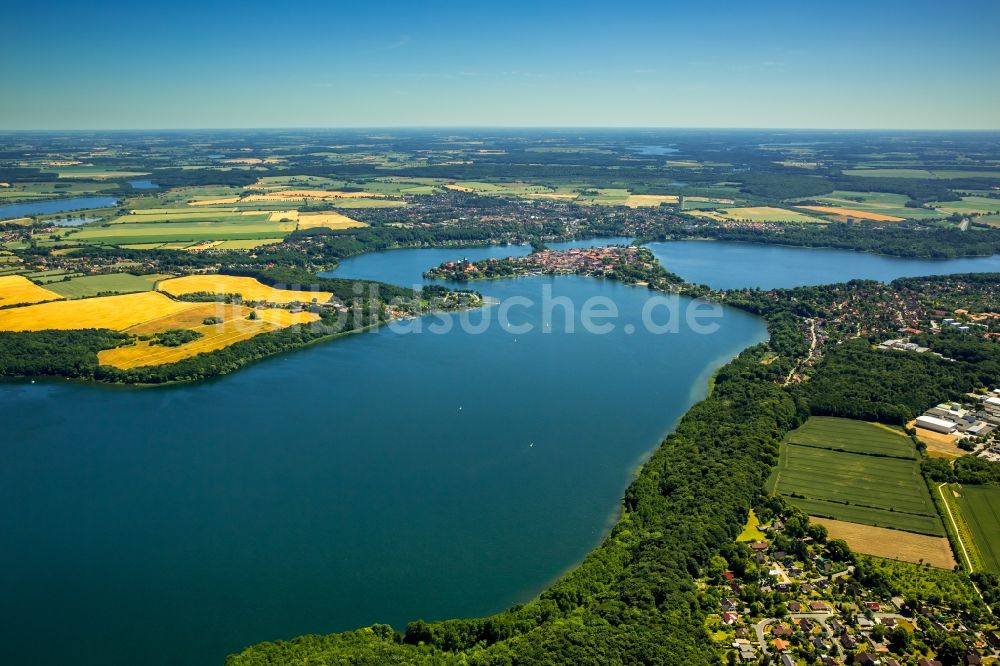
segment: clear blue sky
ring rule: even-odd
[[[645,126],[690,127],[1000,128],[1000,4],[997,0],[788,2],[576,2],[304,2],[109,2],[11,2],[4,8],[0,36],[0,128],[127,128],[409,126]]]

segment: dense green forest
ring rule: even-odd
[[[926,408],[943,400],[957,397],[981,384],[979,369],[973,364],[962,362],[950,362],[929,354],[886,353],[874,350],[867,339],[855,339],[830,348],[814,377],[799,390],[807,400],[814,414],[846,417],[901,425],[916,417]]]
[[[844,225],[784,225],[780,231],[703,225],[682,228],[672,224],[664,226],[662,231],[653,237],[658,240],[689,238],[711,238],[717,240],[741,242],[768,243],[804,247],[824,247],[862,251],[901,257],[944,259],[967,256],[989,256],[1000,252],[1000,230],[980,230],[968,232],[945,228],[926,228],[919,231],[900,223],[892,226],[866,224]]]

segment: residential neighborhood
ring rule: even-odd
[[[826,542],[821,528],[795,526],[793,538],[780,518],[758,528],[763,538],[741,543],[733,558],[733,567],[702,580],[703,597],[710,606],[707,628],[722,650],[729,664],[778,664],[785,666],[820,664],[827,666],[862,664],[874,666],[945,666],[995,663],[1000,657],[1000,640],[994,619],[984,607],[971,614],[967,609],[949,608],[943,600],[933,605],[927,600],[882,593],[872,588],[862,570],[867,563],[855,564],[840,541]]]

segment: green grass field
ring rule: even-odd
[[[880,455],[908,459],[917,459],[918,455],[912,440],[901,430],[887,426],[848,419],[829,417],[811,417],[803,426],[789,434],[788,441],[797,445],[871,455]]]
[[[265,220],[258,220],[253,216],[241,216],[221,220],[148,223],[114,224],[103,226],[84,227],[68,236],[68,240],[82,243],[127,244],[189,242],[215,240],[248,240],[280,237],[295,229],[295,223],[269,222]]]
[[[946,214],[958,213],[961,214],[996,214],[1000,213],[1000,199],[975,196],[963,197],[961,201],[938,202],[931,202],[930,205]]]
[[[957,502],[964,520],[970,529],[984,569],[1000,575],[1000,487],[988,485],[983,486],[963,485],[959,491]]]
[[[94,296],[105,293],[130,293],[152,290],[158,280],[170,277],[163,275],[143,275],[139,276],[127,273],[116,273],[112,274],[77,277],[73,278],[68,281],[59,281],[46,283],[45,288],[68,298],[78,298]]]
[[[782,446],[779,462],[772,475],[771,488],[811,515],[938,536],[944,536],[944,529],[923,478],[910,439],[874,425],[843,419],[821,419],[815,424],[811,418],[803,427],[789,434]]]
[[[724,209],[721,214],[729,220],[747,220],[753,222],[781,222],[804,223],[820,223],[824,224],[829,223],[822,218],[787,209],[765,206],[759,207],[741,207]]]
[[[156,223],[160,222],[169,223],[187,221],[223,221],[232,222],[237,220],[250,221],[266,221],[271,213],[264,211],[245,215],[231,207],[226,209],[216,208],[197,208],[193,207],[185,209],[150,209],[120,216],[109,222],[113,224],[123,224]]]

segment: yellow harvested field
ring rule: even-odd
[[[223,241],[205,241],[190,245],[185,248],[188,251],[195,252],[202,251],[214,248],[220,245]]]
[[[252,308],[221,304],[200,304],[199,308],[175,317],[168,317],[130,329],[129,334],[150,334],[180,328],[196,331],[203,335],[199,339],[174,347],[155,345],[148,341],[139,341],[132,345],[101,351],[98,355],[98,363],[125,370],[137,367],[174,363],[190,357],[224,348],[257,335],[294,325],[311,323],[319,319],[318,315],[307,312],[294,313],[281,309],[264,309],[256,311],[258,320],[247,319]],[[223,318],[224,322],[217,324],[204,324],[202,320],[212,316]]]
[[[326,212],[322,213],[298,213],[298,229],[310,229],[319,227],[323,227],[331,229],[343,229],[369,226],[367,224],[350,218],[340,213]]]
[[[677,195],[644,195],[630,194],[623,205],[634,208],[637,207],[658,206],[663,203],[677,203],[678,199]]]
[[[906,424],[908,428],[913,428],[916,432],[918,439],[926,445],[928,456],[953,459],[968,454],[957,446],[958,437],[951,434],[938,433],[930,430],[915,427],[916,420],[914,420]]]
[[[548,199],[571,200],[577,199],[579,195],[574,193],[541,192],[535,193],[527,193],[521,196],[531,199]]]
[[[259,309],[257,312],[258,320],[266,322],[282,328],[294,325],[314,323],[320,319],[319,315],[314,313],[305,311],[295,312],[285,309],[275,308]]]
[[[725,216],[715,211],[707,210],[691,210],[684,213],[694,216],[723,222],[730,221]]]
[[[899,222],[904,220],[904,218],[860,210],[843,208],[832,206],[824,206],[807,205],[803,206],[796,206],[796,208],[817,212],[836,215],[843,217],[851,217],[875,221],[894,222]]]
[[[381,198],[386,195],[364,192],[356,192],[313,190],[281,190],[262,194],[248,195],[242,199],[247,202],[266,201],[282,201],[312,199],[323,199]]]
[[[947,538],[943,537],[935,537],[896,530],[810,516],[810,521],[826,527],[829,539],[843,539],[853,551],[880,557],[914,563],[924,563],[944,569],[953,569],[956,563]]]
[[[299,211],[295,210],[289,210],[287,211],[276,211],[271,213],[269,217],[269,222],[281,222],[282,220],[297,221],[299,218]]]
[[[233,321],[222,324],[205,326],[191,329],[203,333],[203,337],[188,343],[175,347],[152,345],[149,341],[137,342],[132,345],[98,352],[98,364],[111,366],[125,370],[137,367],[173,363],[203,353],[225,348],[235,343],[278,328],[272,324],[260,321]]]
[[[21,217],[17,218],[3,220],[3,224],[14,224],[23,226],[31,223],[32,218],[28,217]]]
[[[280,238],[273,238],[271,239],[239,240],[231,240],[223,241],[217,249],[224,250],[250,250],[261,246],[281,243],[284,239]]]
[[[474,191],[473,188],[453,183],[445,184],[445,188],[451,190],[461,192],[469,193]]]
[[[189,201],[187,205],[194,206],[203,206],[226,205],[237,203],[240,199],[237,197],[223,197],[225,198],[220,198],[197,200]]]
[[[37,285],[21,275],[0,276],[0,306],[4,306],[28,304],[57,300],[63,300],[62,296]]]
[[[174,301],[163,294],[155,292],[141,292],[132,294],[59,301],[0,310],[0,330],[13,331],[33,331],[53,329],[65,330],[105,328],[120,331],[148,321],[174,314],[190,308],[198,304]]]
[[[193,275],[162,281],[156,287],[161,291],[176,296],[196,293],[233,294],[240,294],[244,300],[276,303],[311,302],[315,299],[322,304],[329,301],[333,294],[322,291],[305,291],[276,289],[263,284],[253,278],[211,274],[213,275]]]
[[[150,335],[176,329],[193,329],[204,325],[204,320],[210,317],[217,317],[225,321],[245,319],[253,309],[246,306],[221,302],[211,303],[191,303],[188,309],[147,321],[127,329],[127,333],[135,335]]]

